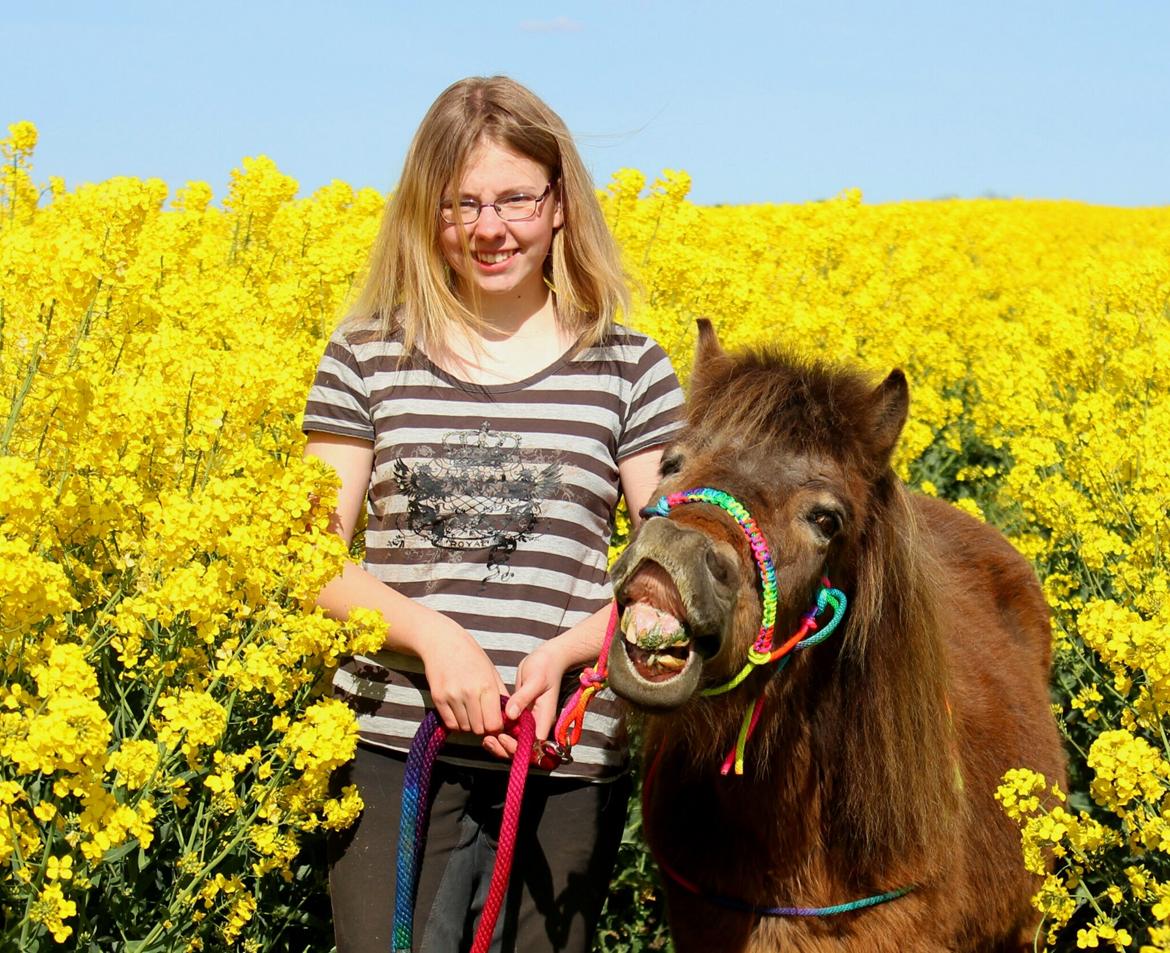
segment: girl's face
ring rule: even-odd
[[[505,221],[489,203],[516,205],[519,196],[540,197],[549,185],[550,171],[539,163],[506,147],[485,139],[474,150],[457,196],[452,196],[458,220],[458,203],[473,200],[482,204],[477,221],[469,224],[440,222],[440,244],[446,261],[456,274],[461,292],[472,282],[481,295],[503,300],[508,297],[539,302],[547,292],[543,278],[543,264],[549,252],[555,230],[562,225],[563,219],[556,186],[550,189],[531,217],[521,221]],[[466,235],[471,260],[465,259],[459,233],[461,229]]]

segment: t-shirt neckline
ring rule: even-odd
[[[518,381],[495,384],[482,384],[463,380],[439,366],[420,348],[417,353],[428,370],[451,385],[468,392],[487,394],[502,394],[525,389],[556,373],[573,360],[582,349],[582,334],[570,345],[568,349],[549,365]]]

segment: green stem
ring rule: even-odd
[[[103,279],[99,277],[92,297],[79,325],[78,330],[72,342],[66,362],[65,372],[72,370],[82,342],[88,335],[98,297],[103,284]],[[109,298],[107,296],[107,315]]]
[[[188,392],[185,403],[184,424],[181,448],[180,469],[180,476],[185,465],[188,439],[191,429],[191,406],[194,381],[196,376],[196,372],[192,372],[189,384]],[[196,472],[198,468],[198,460],[196,463]]]
[[[41,342],[37,342],[34,346],[32,356],[22,384],[14,397],[13,403],[3,433],[0,437],[0,455],[6,455],[23,404],[30,390],[40,364]]]
[[[40,864],[34,880],[30,880],[28,884],[29,893],[27,897],[22,921],[21,940],[20,949],[26,949],[28,928],[31,924],[30,915],[32,902],[44,881],[48,858],[51,853],[52,838],[50,825],[45,837],[45,841]],[[14,843],[17,847],[17,852],[19,857],[18,838],[14,838]],[[9,817],[11,824],[11,811]]]
[[[201,825],[204,821],[204,816],[205,802],[203,798],[199,798],[196,815],[191,827],[191,836],[188,838],[184,838],[182,828],[176,824],[175,831],[184,855],[191,852],[192,848],[191,846],[196,839],[196,833]]]
[[[200,485],[201,490],[205,489],[212,475],[218,456],[219,445],[231,411],[225,408],[222,417],[219,429],[217,431],[211,447],[208,452],[206,463]],[[192,491],[194,487],[194,476],[193,474]]]
[[[16,193],[14,189],[8,203],[8,218],[10,224],[14,221],[16,206]],[[11,181],[15,184],[19,170],[18,158],[14,153],[11,164],[12,172]]]
[[[248,816],[240,823],[230,841],[209,861],[205,863],[203,867],[168,905],[166,913],[142,942],[144,950],[151,943],[163,938],[170,931],[162,926],[166,920],[173,920],[194,893],[196,888],[235,850],[265,806],[269,798],[289,769],[290,762],[286,760],[277,773],[273,776],[262,797]]]
[[[135,740],[139,739],[148,722],[160,696],[163,686],[164,680],[161,678],[157,680],[151,699],[142,715],[141,719],[134,730],[131,740]]]

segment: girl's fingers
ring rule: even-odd
[[[503,759],[509,759],[511,755],[504,747],[501,743],[498,736],[489,735],[484,737],[482,744],[483,748],[495,757]]]
[[[453,707],[458,720],[457,722],[459,730],[467,732],[483,733],[476,731],[475,724],[475,718],[478,713],[474,706],[470,706],[461,701],[457,705]]]
[[[484,735],[490,733],[487,723],[490,710],[484,703],[486,692],[481,692],[479,696],[469,701],[467,708],[471,732],[478,735]]]
[[[546,692],[537,699],[533,708],[533,713],[536,725],[536,737],[540,740],[545,740],[549,737],[556,719],[556,696],[551,692]]]
[[[486,689],[480,694],[479,704],[482,717],[483,731],[476,733],[495,734],[501,731],[503,727],[503,718],[500,701],[501,693],[492,689]]]
[[[510,698],[506,707],[507,717],[511,720],[518,718],[521,712],[532,705],[545,689],[542,681],[534,678],[521,684]]]
[[[439,716],[444,726],[450,731],[460,730],[459,719],[454,708],[451,704],[443,702],[435,701],[435,709]]]

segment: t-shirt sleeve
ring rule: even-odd
[[[325,432],[374,441],[375,435],[370,408],[368,384],[350,344],[341,330],[333,334],[327,344],[308,395],[302,423],[303,432]]]
[[[664,350],[654,341],[648,339],[634,369],[634,379],[617,456],[619,460],[637,452],[670,442],[683,426],[683,394],[670,360]]]

